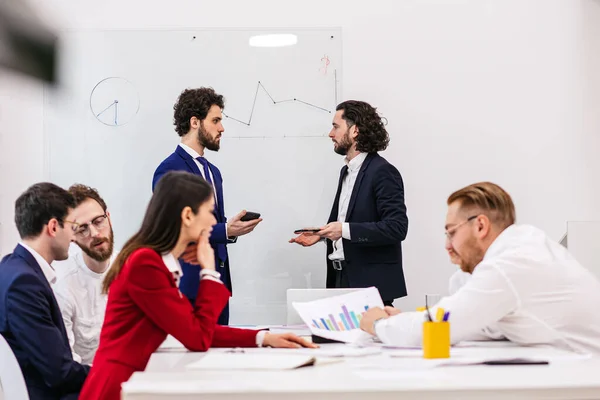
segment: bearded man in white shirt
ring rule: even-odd
[[[450,313],[451,343],[481,338],[482,331],[490,327],[507,339],[522,345],[548,345],[580,353],[600,354],[600,313],[596,312],[600,300],[600,281],[588,270],[581,266],[563,246],[547,237],[540,229],[526,225],[515,225],[515,209],[511,198],[502,188],[492,183],[484,182],[468,186],[452,194],[448,199],[448,211],[446,219],[446,248],[458,262],[463,271],[471,274],[471,278],[455,293],[443,299],[431,309],[431,315],[435,316],[439,307]],[[390,307],[368,311],[361,321],[361,329],[379,337],[383,343],[400,346],[420,346],[422,341],[422,324],[426,319],[426,312],[401,312]]]
[[[76,202],[75,212],[78,217],[79,227],[75,234],[75,242],[82,251],[76,251],[71,253],[68,260],[52,264],[57,268],[65,271],[61,276],[53,288],[61,311],[74,359],[79,362],[91,365],[98,346],[100,333],[104,317],[107,299],[101,289],[102,282],[112,260],[114,241],[112,226],[106,204],[97,191],[85,185],[75,184],[70,187],[68,191],[72,194]]]

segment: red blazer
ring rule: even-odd
[[[194,309],[178,289],[172,275],[157,252],[147,248],[141,248],[132,253],[125,263],[121,271],[110,287],[106,312],[100,337],[99,347],[94,360],[93,365],[80,394],[80,399],[119,399],[121,386],[136,371],[143,371],[152,355],[169,334],[173,336],[191,351],[207,351],[211,346],[220,347],[255,347],[257,331],[218,326],[216,323],[220,313],[228,301],[230,294],[223,284],[205,279],[201,280]]]

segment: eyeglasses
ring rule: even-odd
[[[75,232],[79,229],[80,224],[74,221],[64,220],[61,222],[66,223],[70,223],[71,225],[72,231]]]
[[[473,215],[457,225],[456,225],[450,229],[445,231],[445,233],[447,240],[451,241],[456,233],[460,227],[464,225],[478,217],[478,215]]]
[[[107,226],[107,215],[105,214],[96,217],[89,223],[81,224],[77,224],[77,229],[74,229],[76,235],[81,238],[86,238],[90,236],[91,232],[90,226],[93,225],[96,230],[99,231]]]

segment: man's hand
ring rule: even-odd
[[[315,234],[329,239],[335,241],[342,237],[342,222],[332,222],[322,227],[320,231]]]
[[[393,307],[387,306],[386,307],[385,305],[384,310],[389,316],[392,316],[397,315],[401,313],[401,310],[397,309]]]
[[[296,237],[289,240],[289,243],[296,243],[302,246],[307,247],[311,246],[315,244],[321,240],[321,237],[314,233],[309,232],[305,232]]]
[[[319,346],[309,342],[292,333],[288,333],[276,334],[266,333],[264,337],[263,343],[263,347],[286,348],[298,348],[302,347],[313,348],[318,348]]]
[[[389,314],[384,310],[378,307],[374,308],[369,308],[363,316],[360,322],[360,328],[364,331],[368,332],[372,335],[375,335],[374,324],[375,321],[382,318],[385,319],[389,318]]]
[[[236,237],[245,235],[253,231],[258,224],[264,220],[260,218],[255,220],[247,221],[241,221],[241,218],[246,214],[246,210],[244,210],[228,221],[227,226],[227,233],[228,237]]]
[[[197,243],[195,242],[191,242],[193,243],[188,244],[181,258],[187,263],[195,265],[198,265],[197,250]]]

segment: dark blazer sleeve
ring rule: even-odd
[[[131,260],[132,265],[128,275],[128,292],[132,299],[142,310],[149,319],[160,328],[177,339],[188,349],[194,351],[206,351],[211,346],[218,318],[229,299],[229,292],[223,284],[209,280],[201,280],[194,309],[187,299],[181,294],[159,256],[150,249],[131,256],[136,258]]]
[[[49,290],[44,287],[36,276],[25,274],[16,278],[7,293],[7,316],[9,328],[27,355],[30,362],[40,373],[48,386],[65,392],[80,392],[89,371],[89,367],[78,363],[73,360],[71,350],[62,332],[54,323],[50,312],[51,306],[44,294]]]
[[[226,223],[218,223],[213,226],[213,230],[212,232],[209,240],[211,244],[225,244],[229,243],[226,231]]]
[[[397,169],[392,164],[385,164],[374,171],[373,182],[377,212],[380,217],[379,222],[366,222],[350,223],[351,242],[358,245],[375,246],[398,243],[406,238],[408,227],[408,218],[406,212],[406,207],[404,201],[404,189],[402,177]]]
[[[186,170],[183,168],[179,168],[173,163],[166,160],[164,161],[166,162],[162,162],[156,169],[153,176],[152,183],[152,190],[153,192],[156,186],[156,185],[160,179],[165,174],[170,171],[182,170]]]

